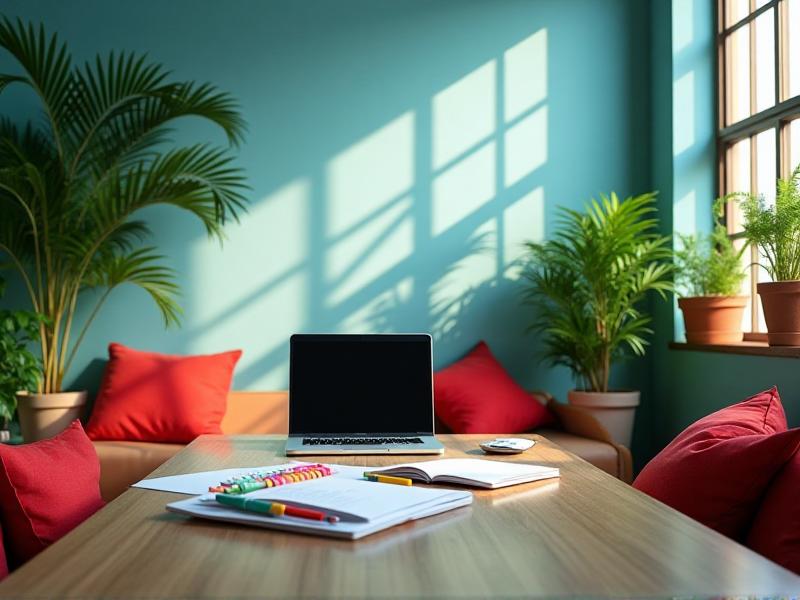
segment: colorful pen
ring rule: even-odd
[[[223,494],[216,494],[215,498],[218,503],[241,510],[274,516],[290,516],[312,520],[321,521],[326,521],[330,523],[335,523],[339,521],[338,517],[331,515],[327,515],[323,512],[264,500],[249,498],[239,495]]]
[[[384,475],[375,473],[365,472],[364,477],[371,481],[383,483],[407,486],[412,486],[412,480],[407,478]]]

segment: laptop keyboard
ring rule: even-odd
[[[423,444],[422,438],[414,437],[410,437],[392,438],[388,437],[372,438],[359,437],[355,438],[347,437],[310,437],[308,438],[303,438],[303,445],[364,445],[411,444]]]

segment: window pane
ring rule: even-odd
[[[758,310],[758,331],[763,332],[767,331],[766,323],[764,318],[763,311],[760,300],[757,296],[755,300],[757,302]],[[772,281],[767,272],[764,268],[757,266],[755,270],[758,282],[768,282]],[[764,258],[762,253],[759,251],[754,253],[757,259],[760,264],[766,264],[766,260]]]
[[[775,129],[770,129],[761,133],[756,136],[756,180],[755,192],[763,196],[768,205],[774,204],[776,193],[777,168],[776,163],[776,134]]]
[[[757,9],[763,6],[769,2],[771,0],[756,0],[755,4],[755,8]]]
[[[750,162],[750,138],[746,138],[730,146],[726,154],[726,173],[725,192],[747,192],[751,191]],[[739,233],[742,229],[740,212],[736,201],[731,201],[728,206],[728,233]]]
[[[800,0],[789,0],[787,4],[785,13],[788,20],[786,27],[788,31],[787,42],[787,55],[788,67],[785,71],[789,79],[784,88],[788,93],[787,98],[800,95]]]
[[[734,24],[749,14],[749,0],[725,0],[725,13],[726,17],[725,22],[726,27]]]
[[[755,49],[756,71],[756,113],[775,105],[775,64],[774,9],[770,9],[755,20]]]
[[[790,172],[793,172],[800,162],[800,119],[796,119],[790,123],[785,133],[789,136],[788,142],[789,154],[789,164]]]
[[[750,297],[742,318],[742,330],[746,332],[753,331],[752,314],[752,304],[753,300],[751,292],[751,258],[749,250],[745,250],[742,255],[741,260],[741,267],[746,276],[742,283],[740,290],[740,295]],[[734,246],[739,251],[746,243],[744,239],[734,240]]]
[[[748,24],[738,29],[727,38],[725,43],[727,56],[726,60],[727,78],[727,124],[731,124],[750,116],[750,25]]]

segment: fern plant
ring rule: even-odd
[[[684,297],[709,296],[734,296],[739,294],[742,282],[746,275],[741,264],[741,257],[748,246],[744,245],[737,251],[724,226],[720,221],[724,210],[724,197],[716,201],[714,205],[715,224],[711,233],[705,236],[697,234],[693,235],[678,234],[680,249],[675,251],[676,274],[675,279],[676,287]]]
[[[777,193],[774,206],[767,206],[763,197],[750,194],[731,194],[740,201],[744,219],[744,233],[748,242],[757,246],[765,262],[759,264],[766,270],[773,281],[787,281],[800,280],[800,164],[788,179],[779,179],[777,183]]]
[[[529,265],[525,272],[528,286],[526,296],[538,314],[531,328],[540,333],[545,347],[545,357],[551,364],[567,366],[585,390],[597,392],[608,392],[611,364],[628,353],[644,355],[651,319],[642,306],[648,292],[655,291],[663,298],[673,289],[670,240],[658,234],[654,192],[621,200],[613,193],[590,202],[585,212],[561,208],[557,232],[545,243],[528,243]]]
[[[19,272],[35,312],[45,316],[39,327],[43,372],[40,392],[60,392],[64,377],[89,326],[111,291],[126,282],[140,287],[155,301],[167,326],[177,324],[180,316],[175,275],[153,246],[142,245],[152,232],[136,214],[147,206],[170,205],[199,218],[210,236],[222,239],[224,224],[244,209],[245,179],[226,149],[205,145],[170,147],[171,123],[184,116],[199,117],[222,128],[231,146],[241,141],[245,125],[233,98],[210,85],[174,80],[161,65],[147,61],[146,57],[121,52],[74,67],[66,45],[40,27],[4,19],[0,23],[0,47],[14,59],[17,69],[12,73],[0,73],[0,92],[12,85],[26,86],[37,96],[43,117],[20,127],[6,119],[0,120],[0,255]],[[75,332],[74,316],[86,288],[103,289],[82,328]]]

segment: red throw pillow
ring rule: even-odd
[[[3,540],[2,530],[0,530],[0,582],[9,574],[8,564]]]
[[[238,350],[212,355],[178,356],[139,351],[112,342],[109,346],[109,362],[87,428],[87,433],[92,440],[119,440],[176,443],[189,443],[201,434],[221,434],[220,424],[225,414],[234,368],[242,353]]]
[[[786,419],[777,389],[773,388],[707,416],[692,424],[646,465],[634,482],[634,487],[714,529],[732,538],[741,539],[757,508],[759,500],[773,477],[794,454],[800,446],[800,429],[786,431]]]
[[[435,411],[440,420],[454,433],[517,433],[526,432],[553,420],[547,408],[516,383],[495,358],[486,343],[481,341],[469,354],[457,362],[434,374]]]
[[[800,454],[795,454],[774,479],[762,501],[746,541],[748,547],[790,570],[800,574],[800,510],[798,510],[798,492],[800,488]]]
[[[53,438],[19,446],[0,445],[0,510],[11,566],[15,568],[31,558],[73,529],[103,506],[99,488],[100,465],[93,445],[86,435],[79,421],[74,420],[68,428]]]

